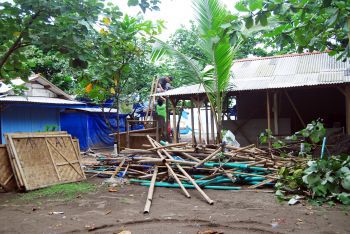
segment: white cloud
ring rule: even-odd
[[[179,28],[183,25],[188,28],[189,24],[189,20],[194,20],[194,12],[192,8],[192,0],[161,0],[160,11],[151,11],[147,10],[143,17],[147,20],[164,20],[166,28],[163,32],[159,37],[160,39],[165,40],[173,33]],[[127,0],[109,0],[120,7],[121,11],[129,15],[134,16],[141,12],[141,9],[138,7],[127,7]],[[221,0],[222,3],[225,4],[230,11],[233,11],[234,5],[237,0]]]

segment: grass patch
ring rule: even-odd
[[[19,199],[21,200],[30,201],[41,198],[50,198],[55,200],[59,200],[68,201],[75,199],[78,195],[94,191],[96,190],[96,185],[86,182],[76,182],[78,183],[73,183],[54,185],[49,187],[28,192],[20,195]]]

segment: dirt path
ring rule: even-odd
[[[340,206],[331,208],[304,206],[300,204],[295,206],[282,205],[276,202],[273,193],[234,191],[219,191],[207,190],[207,194],[217,202],[213,206],[207,205],[195,190],[190,191],[192,198],[188,199],[183,196],[180,191],[176,189],[156,188],[155,196],[149,216],[142,213],[147,193],[147,188],[135,185],[128,185],[113,193],[107,191],[106,187],[101,187],[95,192],[83,195],[69,202],[53,201],[46,199],[37,200],[28,204],[13,198],[16,194],[0,194],[0,233],[118,233],[123,230],[129,230],[133,233],[195,233],[209,229],[226,233],[350,233],[349,213],[349,207]],[[65,213],[49,215],[53,211],[61,211]],[[100,184],[103,180],[94,180],[94,182]],[[272,228],[272,224],[278,226]]]

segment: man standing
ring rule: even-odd
[[[172,76],[165,76],[167,77],[163,77],[159,79],[157,88],[157,92],[162,92],[172,89],[171,82],[172,84],[173,78]]]
[[[159,97],[157,101],[156,110],[157,115],[158,125],[160,128],[160,135],[161,140],[163,140],[167,141],[168,139],[168,133],[166,123],[167,114],[166,110],[166,106],[164,103],[164,98],[160,97]]]

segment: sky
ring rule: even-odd
[[[147,20],[164,20],[166,28],[158,38],[165,40],[179,28],[183,25],[186,27],[189,27],[189,21],[195,19],[194,12],[192,8],[192,0],[161,0],[161,4],[159,6],[161,11],[151,11],[147,10],[143,17]],[[138,14],[141,10],[139,6],[133,7],[127,7],[127,0],[110,0],[114,3],[121,8],[121,10],[129,15],[134,16]],[[222,3],[226,5],[227,9],[232,12],[234,9],[234,4],[237,0],[221,0]]]

